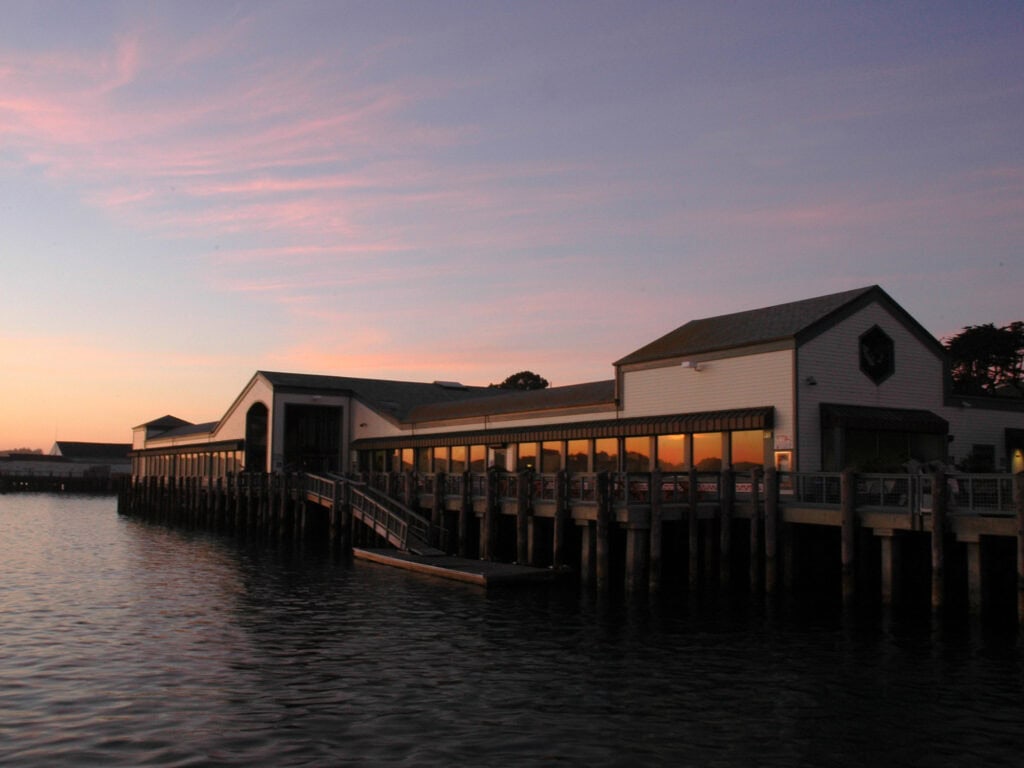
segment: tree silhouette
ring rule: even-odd
[[[521,390],[535,390],[547,388],[549,384],[548,380],[537,374],[528,370],[524,370],[509,376],[502,382],[498,384],[491,383],[490,388],[495,388]]]
[[[992,323],[966,327],[959,333],[945,340],[945,345],[950,357],[954,393],[965,395],[998,395],[1024,397],[1024,322],[1017,321],[998,328]]]

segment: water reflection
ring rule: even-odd
[[[490,592],[364,563],[337,563],[319,553],[268,548],[116,518],[111,500],[0,496],[0,762],[6,765],[297,765],[402,763],[412,765],[899,765],[1007,763],[1024,737],[1024,682],[1015,635],[965,630],[925,620],[860,621],[827,606],[764,605],[751,600],[698,600],[679,595],[630,603],[556,587]]]

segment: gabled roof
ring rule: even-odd
[[[169,414],[136,426],[132,429],[138,429],[145,428],[152,431],[166,430],[177,427],[192,424],[189,422]]]
[[[789,339],[797,339],[803,333],[855,303],[860,303],[870,296],[884,293],[877,285],[768,307],[691,321],[617,361],[616,366],[692,355]]]
[[[215,421],[196,424],[186,423],[163,432],[155,436],[160,439],[169,438],[175,438],[206,433],[212,433],[219,423]]]
[[[50,455],[59,456],[73,460],[104,461],[127,461],[129,452],[132,447],[130,443],[104,443],[65,441],[56,441]]]
[[[567,409],[614,404],[614,380],[608,380],[581,384],[527,391],[490,388],[491,396],[467,401],[433,403],[416,407],[407,415],[406,422],[422,422],[505,414]]]
[[[258,375],[262,376],[277,390],[329,392],[354,396],[380,413],[401,421],[415,408],[430,404],[467,401],[482,398],[490,398],[508,391],[485,387],[470,387],[451,382],[426,383],[307,374],[259,371]]]
[[[941,343],[877,285],[767,307],[692,321],[616,361],[615,366],[690,356],[781,341],[792,341],[799,345],[809,340],[851,314],[873,302],[883,305],[915,336],[937,356],[944,359],[946,353]]]

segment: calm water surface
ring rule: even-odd
[[[320,554],[255,545],[118,518],[111,498],[0,495],[0,765],[224,765],[733,766],[1019,766],[1024,760],[1024,676],[1016,632],[933,626],[927,621],[860,621],[753,606],[690,606],[683,600],[603,601],[562,586],[491,593],[365,563],[337,563]]]

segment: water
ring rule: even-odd
[[[252,546],[208,534],[177,531],[118,517],[112,498],[0,495],[0,765],[222,765],[727,766],[1020,765],[1024,735],[1024,676],[1016,632],[932,625],[926,620],[849,622],[831,611],[798,613],[747,604],[692,606],[682,599],[626,603],[579,594],[574,588],[546,587],[492,593],[366,563],[340,564],[323,555]]]

